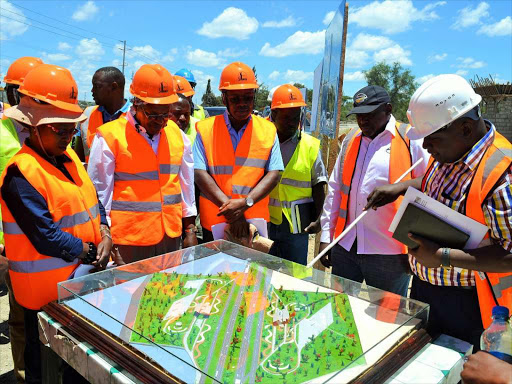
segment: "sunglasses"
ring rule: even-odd
[[[55,134],[61,137],[66,137],[70,135],[73,136],[77,134],[79,130],[78,128],[74,128],[73,130],[63,129],[59,129],[49,124],[48,125],[52,130]]]

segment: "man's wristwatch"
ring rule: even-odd
[[[196,234],[198,231],[196,226],[195,225],[189,228],[184,229],[184,233],[187,234],[192,233]]]
[[[88,243],[89,247],[89,251],[88,252],[82,260],[82,263],[85,264],[90,264],[95,261],[96,261],[97,251],[97,249],[94,243],[90,242]]]
[[[254,200],[251,198],[248,197],[244,200],[246,200],[246,205],[249,209],[250,208],[254,205]]]
[[[450,248],[442,248],[441,251],[441,263],[440,267],[442,267],[446,269],[451,269],[452,267],[450,259]]]

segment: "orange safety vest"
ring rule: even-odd
[[[482,205],[487,198],[493,191],[496,184],[511,165],[512,161],[512,145],[506,138],[496,131],[494,140],[491,146],[487,149],[474,174],[466,200],[463,214],[479,222],[487,226],[484,215]],[[482,321],[484,328],[486,328],[492,323],[492,308],[497,305],[506,306],[512,313],[512,273],[495,273],[474,271],[476,285]],[[429,175],[434,162],[432,158],[425,176]],[[422,184],[422,191],[425,191],[426,181],[426,176]],[[489,239],[489,231],[484,238]]]
[[[9,166],[15,164],[26,179],[43,197],[47,203],[49,211],[55,223],[65,232],[69,233],[85,242],[92,242],[97,245],[101,241],[99,205],[95,188],[82,164],[73,150],[67,149],[65,153],[72,161],[63,164],[75,182],[71,182],[64,174],[25,144],[20,151],[10,160],[0,180],[2,185]],[[57,283],[67,280],[80,263],[78,259],[68,262],[60,258],[47,256],[39,253],[17,224],[5,203],[1,201],[3,225],[10,276],[16,300],[24,307],[35,310],[39,309],[44,305],[58,298]]]
[[[128,121],[124,116],[97,128],[99,132],[115,156],[115,171],[114,176],[113,199],[110,212],[112,237],[115,244],[124,245],[146,246],[158,244],[166,234],[173,239],[182,235],[182,201],[179,175],[184,149],[184,143],[181,131],[175,123],[169,120],[167,125],[161,130],[157,155],[153,149]]]
[[[348,133],[341,150],[340,157],[341,155],[340,167],[342,167],[342,184],[340,188],[341,199],[338,218],[335,230],[335,238],[341,234],[345,228],[347,219],[348,205],[353,176],[359,151],[362,136],[358,127]],[[410,142],[406,135],[409,125],[397,122],[395,135],[391,141],[389,172],[389,184],[394,183],[412,164],[412,159],[410,151]],[[393,203],[396,211],[402,200],[402,196]],[[410,180],[412,176],[412,170],[403,180]],[[402,254],[407,254],[407,246],[402,246]]]
[[[266,164],[276,137],[276,130],[275,125],[253,114],[235,152],[233,148],[228,130],[222,114],[198,122],[196,127],[202,139],[208,163],[209,173],[226,196],[233,199],[246,197],[264,176]],[[211,231],[212,225],[225,222],[224,216],[216,216],[220,208],[201,194],[200,199],[201,225]],[[257,218],[262,218],[269,222],[268,195],[247,210],[244,215],[246,219]]]

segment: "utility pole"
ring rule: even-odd
[[[122,71],[122,72],[124,76],[125,62],[126,45],[126,40],[124,40],[123,43],[123,54]]]

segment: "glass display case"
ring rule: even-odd
[[[217,241],[76,278],[59,284],[58,305],[91,325],[97,339],[103,334],[142,356],[145,361],[165,371],[178,381],[190,383],[260,383],[347,382],[355,379],[370,369],[390,351],[424,326],[428,317],[428,305],[302,266],[225,241]]]

